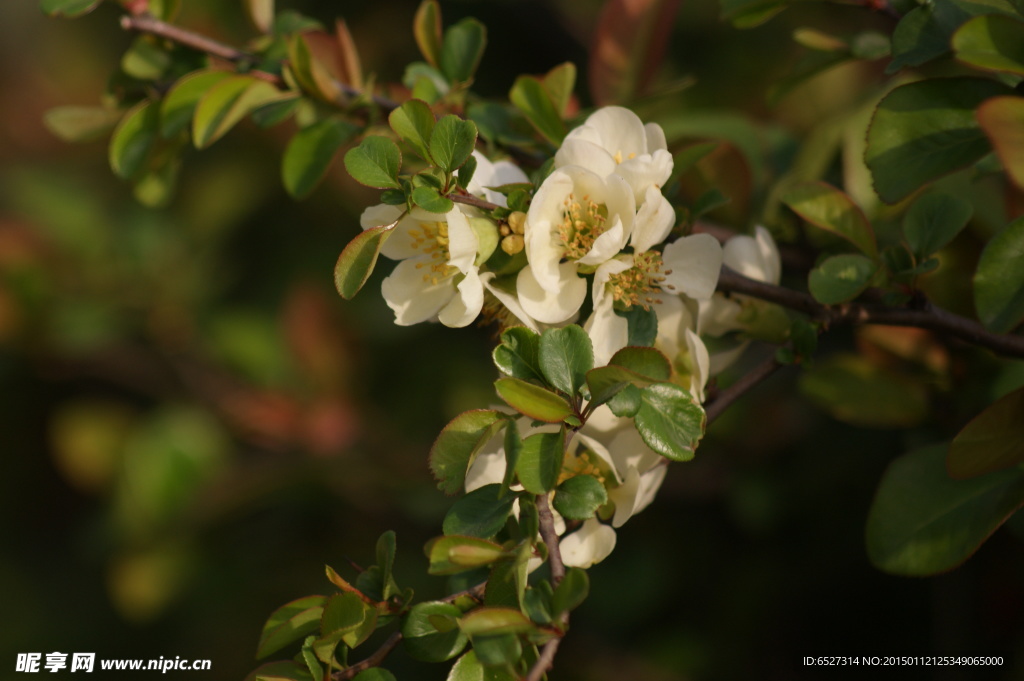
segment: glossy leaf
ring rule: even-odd
[[[926,3],[906,13],[894,31],[892,39],[893,49],[893,58],[886,73],[894,73],[905,67],[918,66],[948,53],[954,32],[970,18],[978,14],[1013,13],[1013,7],[1005,0],[945,0],[941,2]]]
[[[473,458],[479,450],[497,431],[504,423],[503,414],[493,410],[471,410],[458,415],[442,430],[431,449],[429,457],[430,469],[438,483],[438,487],[446,494],[455,494],[462,488],[466,473]]]
[[[496,347],[492,354],[493,360],[498,369],[506,375],[524,380],[544,380],[539,365],[539,334],[525,327],[517,326],[505,330],[500,336],[501,344]]]
[[[132,179],[139,175],[143,170],[157,136],[157,130],[159,123],[159,108],[147,100],[135,106],[126,113],[114,131],[109,145],[109,159],[111,167],[115,174],[123,179]]]
[[[981,255],[974,278],[974,299],[979,318],[986,327],[997,333],[1006,333],[1018,326],[1024,318],[1024,222],[1024,218],[1019,218],[994,237],[986,246]]]
[[[571,62],[566,62],[553,68],[541,79],[541,83],[554,104],[559,115],[565,117],[570,104],[576,80],[576,66]]]
[[[966,226],[973,214],[973,208],[969,202],[947,194],[933,192],[922,196],[914,202],[903,219],[903,232],[909,246],[916,257],[920,260],[940,251]]]
[[[671,366],[667,357],[660,351],[650,347],[640,347],[628,346],[617,351],[609,360],[609,364],[625,368],[641,376],[657,381],[667,381],[671,376]]]
[[[430,562],[429,573],[435,575],[446,575],[455,574],[487,565],[501,559],[504,555],[502,548],[496,543],[479,538],[456,535],[437,537],[426,544],[425,551]]]
[[[364,670],[354,677],[353,681],[397,681],[396,677],[389,671],[380,667],[373,667]]]
[[[479,635],[473,639],[474,648],[481,663],[488,668],[487,676],[490,677],[495,669],[500,670],[507,669],[516,664],[522,656],[522,644],[519,637],[514,634],[499,634],[495,635]]]
[[[454,208],[454,204],[452,200],[440,194],[436,188],[429,186],[421,186],[415,188],[411,195],[414,203],[421,208],[431,213],[444,214],[449,212]]]
[[[808,278],[809,290],[817,301],[826,305],[834,305],[852,300],[867,288],[877,270],[877,264],[861,254],[843,254],[828,258],[810,272]]]
[[[211,87],[233,76],[230,72],[215,70],[202,70],[191,73],[182,78],[175,84],[160,104],[161,115],[160,126],[161,135],[168,140],[190,126],[197,104]]]
[[[475,651],[471,650],[458,659],[448,674],[446,681],[485,681],[484,668],[478,660]]]
[[[228,78],[212,85],[199,100],[196,106],[192,125],[193,143],[199,149],[206,148],[228,132],[231,128],[254,110],[283,96],[275,87],[266,81],[249,76],[242,75]]]
[[[533,631],[536,627],[522,612],[516,609],[497,607],[481,607],[473,610],[459,619],[459,626],[463,632],[472,637],[483,635],[493,635],[511,633],[517,634]]]
[[[367,604],[353,592],[330,595],[324,605],[320,623],[321,636],[326,639],[341,640],[352,649],[364,642],[376,629],[377,609]]]
[[[657,316],[653,308],[645,309],[639,306],[632,306],[630,310],[624,311],[615,310],[616,315],[626,319],[628,331],[627,344],[632,347],[648,347],[653,346],[657,338],[658,326]]]
[[[1024,504],[1024,471],[1017,469],[992,473],[965,480],[953,480],[947,475],[945,446],[934,446],[903,455],[892,462],[884,475],[869,513],[866,532],[868,556],[879,569],[896,574],[918,576],[937,574],[957,566],[973,554],[978,548],[1007,518]]]
[[[293,36],[288,44],[288,68],[303,91],[329,103],[337,103],[343,95],[340,85],[334,78],[327,66],[320,61],[311,49],[304,36],[298,34]]]
[[[652,450],[673,461],[687,461],[693,458],[695,448],[703,435],[706,421],[705,412],[687,391],[672,383],[658,383],[641,389],[641,403],[635,417],[635,425],[643,440]]]
[[[431,66],[438,67],[440,62],[442,34],[441,12],[439,5],[435,0],[424,0],[418,8],[414,18],[414,34],[416,42],[423,56]]]
[[[356,147],[349,150],[344,157],[345,166],[350,175],[358,182],[366,186],[383,189],[388,188],[401,189],[397,178],[402,162],[401,151],[392,140],[379,136],[368,136]]]
[[[457,116],[450,114],[437,121],[430,138],[429,145],[430,156],[439,168],[447,172],[453,172],[463,165],[470,156],[476,144],[477,132],[475,124],[471,121],[461,119]]]
[[[67,142],[86,142],[101,138],[112,131],[122,116],[122,112],[100,107],[74,106],[62,106],[47,110],[43,119],[45,125],[49,131],[59,138]]]
[[[387,530],[380,536],[376,545],[376,557],[377,563],[381,570],[382,582],[384,586],[383,593],[384,599],[389,598],[397,593],[397,586],[394,582],[393,573],[394,564],[396,553],[396,533],[392,530]]]
[[[70,18],[80,16],[91,11],[100,4],[101,0],[40,0],[40,6],[42,11],[52,16],[64,16]]]
[[[287,191],[294,197],[300,199],[309,195],[325,175],[340,147],[355,136],[359,129],[347,122],[336,118],[329,118],[302,129],[293,137],[285,151],[282,163],[282,180]]]
[[[501,495],[502,486],[498,484],[489,484],[474,490],[455,502],[444,518],[442,531],[447,535],[462,535],[490,539],[504,527],[516,498],[512,494]]]
[[[520,76],[516,80],[509,94],[509,98],[515,107],[520,110],[537,131],[555,146],[559,146],[567,133],[566,125],[561,118],[557,108],[551,97],[540,82],[535,78],[528,76]]]
[[[432,161],[429,144],[435,125],[435,117],[429,106],[421,100],[411,98],[389,114],[389,124],[396,134],[404,141],[411,146],[418,155],[428,162]]]
[[[976,78],[945,78],[914,82],[896,88],[881,101],[869,126],[865,159],[872,175],[876,191],[886,203],[896,203],[927,183],[974,163],[990,150],[989,144],[975,117],[974,110],[985,99],[1010,93],[1008,87],[992,80]]]
[[[572,408],[565,398],[543,387],[515,378],[499,378],[495,383],[495,388],[499,396],[509,405],[521,413],[534,419],[548,423],[558,423],[562,421],[572,413]]]
[[[121,63],[121,68],[124,73],[138,80],[156,80],[161,78],[171,63],[172,59],[169,53],[152,38],[145,36],[138,36],[122,56]]]
[[[1024,76],[1024,22],[1008,16],[991,14],[978,16],[968,21],[957,30],[952,39],[952,46],[958,60],[979,69]]]
[[[547,493],[555,487],[562,468],[565,448],[565,431],[561,430],[554,433],[540,433],[532,435],[523,440],[523,446],[515,469],[520,482],[526,490],[534,494]]]
[[[475,73],[486,45],[486,27],[476,19],[470,17],[461,20],[444,32],[439,61],[440,70],[451,83],[469,82]]]
[[[566,519],[575,520],[585,520],[593,517],[599,507],[603,506],[608,500],[607,492],[603,484],[591,475],[581,474],[567,479],[557,487],[553,501],[554,509]]]
[[[573,397],[586,381],[586,373],[593,368],[594,360],[593,346],[589,336],[580,326],[574,324],[558,329],[547,329],[540,337],[538,351],[538,361],[542,374],[547,382],[558,390]]]
[[[334,277],[336,289],[343,298],[350,299],[361,289],[372,272],[383,244],[393,231],[397,222],[389,225],[380,225],[363,231],[348,244],[339,256],[335,266]]]
[[[929,404],[926,386],[920,381],[875,364],[860,355],[839,354],[816,362],[802,374],[799,385],[800,391],[812,402],[839,420],[859,427],[876,428],[907,428],[916,425],[927,417]]]
[[[589,65],[589,83],[591,96],[599,106],[630,102],[645,92],[663,59],[681,0],[611,0],[604,4],[593,35]]]
[[[1024,188],[1024,98],[1016,96],[994,97],[984,102],[978,107],[977,116],[979,123],[996,152],[1009,178],[1020,188]]]
[[[620,366],[611,365],[596,368],[587,373],[587,384],[591,394],[591,398],[588,404],[588,408],[592,409],[611,400],[621,393],[629,386],[636,386],[643,387],[655,381]]]
[[[408,653],[415,659],[426,662],[440,662],[453,658],[465,648],[468,638],[457,626],[440,633],[432,621],[438,618],[459,618],[463,612],[453,605],[441,602],[428,602],[415,605],[406,616],[402,626],[403,644]]]
[[[567,570],[565,576],[554,590],[552,597],[552,615],[556,617],[575,609],[588,597],[590,585],[589,577],[586,571],[580,568],[572,567]]]
[[[805,220],[820,228],[833,233],[845,239],[869,256],[876,258],[878,251],[873,230],[862,210],[843,192],[823,182],[816,182],[798,186],[785,194],[782,201]]]
[[[279,650],[287,645],[316,631],[320,625],[321,617],[326,600],[324,596],[316,595],[298,599],[280,607],[271,614],[264,626],[257,649],[257,658],[262,658]]]
[[[947,462],[949,473],[954,479],[966,479],[1024,464],[1024,387],[1006,395],[988,407],[972,420],[959,432],[950,445]]]

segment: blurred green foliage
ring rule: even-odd
[[[108,168],[104,142],[67,146],[43,127],[44,112],[57,105],[92,105],[133,37],[116,28],[116,12],[108,6],[73,23],[44,18],[32,2],[0,4],[0,403],[0,423],[9,471],[2,479],[4,553],[0,557],[3,602],[16,617],[3,628],[2,659],[20,652],[94,651],[103,658],[211,658],[210,678],[241,678],[253,667],[254,645],[267,613],[297,594],[325,592],[320,564],[372,563],[374,540],[387,527],[398,531],[398,581],[422,594],[440,593],[440,583],[425,580],[421,547],[440,525],[450,503],[437,493],[425,460],[435,435],[454,413],[492,403],[489,329],[460,334],[436,325],[397,329],[381,300],[369,295],[342,304],[333,291],[329,273],[373,194],[349,180],[337,162],[306,202],[292,202],[282,185],[278,161],[289,139],[278,132],[237,131],[185,160],[173,199],[164,210],[142,208]],[[583,604],[556,664],[561,679],[819,678],[799,661],[807,654],[1004,654],[1008,666],[958,677],[940,670],[927,678],[1016,678],[1024,658],[1024,549],[1021,522],[1000,532],[967,565],[929,580],[887,576],[869,565],[862,535],[868,508],[885,466],[900,453],[951,436],[985,404],[1024,384],[1022,364],[964,356],[919,332],[867,330],[829,333],[819,360],[801,380],[788,373],[759,388],[715,423],[694,462],[672,468],[654,507],[633,519],[612,556],[590,574],[594,597]],[[769,102],[768,86],[797,67],[793,30],[810,25],[829,33],[852,35],[888,27],[889,18],[854,7],[798,6],[761,27],[742,32],[719,21],[716,2],[685,3],[669,35],[666,64],[636,108],[678,142],[705,136],[721,140],[680,188],[694,201],[716,186],[729,201],[711,214],[725,224],[745,227],[757,207],[779,212],[782,199],[766,190],[789,165],[831,179],[847,174],[847,191],[863,205],[871,201],[833,153],[864,146],[827,123],[863,113],[882,95],[870,85],[882,65],[860,61],[837,66]],[[444,2],[446,23],[476,15],[490,31],[476,91],[503,97],[521,73],[547,73],[556,63],[576,62],[586,83],[588,44],[601,2]],[[409,28],[417,2],[343,3],[307,1],[288,5],[326,22],[344,14],[367,71],[394,82],[416,54]],[[1008,210],[984,180],[973,195],[976,220],[939,255],[944,270],[922,284],[941,305],[970,314],[970,293],[957,285]],[[185,2],[183,22],[235,44],[252,37],[239,2]],[[836,408],[835,390],[869,403],[850,415]],[[400,679],[407,661],[398,653],[390,666]],[[876,230],[896,220],[879,209]],[[963,174],[941,181],[950,188],[968,181]],[[879,409],[878,390],[898,409]]]

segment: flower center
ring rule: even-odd
[[[424,281],[435,285],[457,272],[457,268],[448,264],[450,258],[448,228],[447,222],[418,222],[419,227],[410,229],[413,248],[430,257],[430,261],[417,263],[416,269],[427,269],[423,276]]]
[[[580,449],[575,456],[566,456],[563,463],[563,467],[558,480],[559,484],[569,478],[579,475],[590,475],[596,478],[603,484],[606,482],[605,471],[600,464],[604,463],[587,449]]]
[[[576,200],[573,194],[569,194],[564,203],[563,220],[558,229],[558,235],[565,247],[564,257],[571,260],[577,260],[583,257],[590,251],[598,237],[606,231],[608,211],[606,204],[597,204],[587,196],[583,197],[582,202]]]
[[[621,164],[625,160],[629,160],[636,157],[636,153],[634,152],[629,153],[626,159],[623,158],[622,150],[618,150],[614,155],[613,158],[617,164]]]
[[[648,311],[651,305],[662,302],[653,295],[662,290],[671,290],[673,286],[664,284],[666,274],[671,274],[671,270],[662,270],[664,264],[661,255],[655,251],[647,251],[633,256],[634,266],[617,274],[610,275],[607,284],[616,306],[626,311],[635,306],[639,306]]]

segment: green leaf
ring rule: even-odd
[[[465,189],[468,188],[477,168],[478,163],[476,157],[471,155],[462,166],[458,169],[457,181],[459,186]]]
[[[571,62],[565,62],[553,68],[541,79],[541,83],[553,102],[560,117],[565,115],[569,106],[575,85],[577,72],[575,65]]]
[[[426,662],[440,662],[453,658],[464,649],[469,638],[457,627],[440,633],[431,620],[438,617],[458,619],[462,614],[461,610],[452,604],[440,602],[426,602],[414,605],[404,619],[402,627],[403,644],[408,653],[415,659]]]
[[[190,125],[196,107],[201,98],[215,85],[231,77],[231,72],[215,70],[202,70],[191,73],[180,79],[171,89],[161,103],[161,134],[166,140],[176,136]]]
[[[397,222],[387,225],[381,225],[364,230],[351,241],[340,254],[335,266],[334,275],[335,286],[340,295],[347,300],[355,296],[365,283],[372,272],[384,242],[389,238]]]
[[[851,354],[838,354],[817,362],[801,375],[799,386],[801,393],[819,407],[825,410],[838,420],[860,427],[875,428],[908,428],[920,423],[928,414],[928,391],[922,382],[873,363],[865,357]]]
[[[433,161],[429,148],[429,144],[435,125],[435,117],[429,106],[421,100],[411,98],[389,114],[389,123],[392,129],[401,139],[411,146],[420,157],[429,163]]]
[[[636,386],[643,387],[655,381],[620,366],[611,365],[596,368],[587,373],[587,384],[591,394],[591,398],[588,404],[588,409],[592,411],[596,407],[608,402],[620,394],[628,387]],[[635,396],[639,399],[639,393]]]
[[[476,144],[477,132],[475,124],[471,121],[461,119],[455,115],[449,114],[438,121],[435,125],[429,141],[429,149],[431,157],[439,168],[449,173],[453,172],[463,165],[470,156]]]
[[[280,98],[253,111],[251,119],[259,128],[266,129],[280,124],[296,113],[303,119],[311,107],[311,101],[297,94],[291,94],[283,93]]]
[[[1024,387],[1006,395],[988,407],[972,420],[959,432],[950,445],[947,462],[949,474],[956,479],[967,479],[1024,464],[1024,393]]]
[[[1024,269],[1021,265],[1024,260],[1024,218],[1019,218],[1010,224],[987,244],[981,255],[973,281],[975,306],[982,323],[993,332],[1006,333],[1016,327],[1024,318]]]
[[[555,510],[565,518],[573,520],[584,520],[593,517],[599,507],[608,502],[607,492],[603,484],[591,475],[580,474],[567,479],[556,488],[553,504]]]
[[[976,112],[979,123],[996,152],[1009,178],[1020,188],[1024,188],[1024,98],[1015,96],[992,98],[982,103]]]
[[[75,106],[62,106],[47,110],[43,119],[45,125],[49,131],[62,140],[68,142],[86,142],[98,139],[111,132],[121,118],[123,112],[99,107]]]
[[[138,36],[121,58],[121,68],[124,73],[133,78],[144,81],[160,79],[172,62],[171,55],[151,38],[146,36]]]
[[[896,574],[915,576],[931,575],[954,568],[968,558],[1007,518],[1024,504],[1024,471],[1017,469],[992,473],[967,480],[953,480],[947,474],[945,462],[946,448],[940,445],[915,451],[895,459],[885,473],[869,513],[866,534],[868,556],[879,569]]]
[[[341,640],[352,649],[361,644],[376,630],[377,609],[367,604],[354,591],[331,595],[325,603],[320,623],[321,636],[325,639]]]
[[[628,346],[616,352],[609,361],[609,365],[621,366],[641,376],[657,381],[667,381],[671,376],[671,364],[666,356],[658,350],[650,347],[636,347]]]
[[[524,611],[536,624],[549,624],[554,618],[551,612],[553,593],[549,581],[541,580],[537,585],[527,589],[523,596]]]
[[[567,570],[565,575],[554,591],[552,598],[552,616],[557,617],[563,613],[570,612],[579,606],[589,596],[589,577],[585,570],[577,567],[572,567]]]
[[[952,37],[952,46],[958,60],[979,69],[1024,76],[1024,22],[1007,16],[993,14],[975,17],[963,24]]]
[[[481,663],[486,667],[500,670],[509,668],[517,664],[522,656],[522,645],[519,637],[514,634],[500,634],[496,635],[482,635],[474,638],[473,642],[474,648]],[[488,673],[493,671],[488,669]]]
[[[312,681],[312,677],[305,665],[290,661],[276,661],[262,665],[247,675],[243,681]]]
[[[415,40],[426,61],[433,67],[438,67],[440,60],[442,35],[441,12],[439,5],[435,0],[424,0],[418,8],[414,18],[413,29]]]
[[[378,667],[372,667],[361,672],[355,677],[353,681],[397,681],[396,677],[388,670]]]
[[[269,83],[251,76],[233,76],[216,83],[203,94],[196,105],[192,126],[193,142],[197,149],[206,148],[225,134],[242,119],[256,109],[282,97],[282,93]]]
[[[544,380],[539,365],[539,334],[525,327],[518,326],[506,329],[500,336],[501,344],[496,347],[492,354],[493,361],[497,368],[508,376],[525,380]]]
[[[429,186],[419,186],[414,189],[412,193],[413,202],[418,206],[431,213],[446,214],[454,208],[454,204],[452,200],[441,195],[436,188]]]
[[[1004,0],[946,0],[927,3],[906,13],[892,34],[893,58],[885,72],[892,74],[906,67],[918,66],[948,53],[953,33],[972,16],[997,12],[1013,13],[1013,7]]]
[[[377,188],[402,188],[397,179],[402,163],[401,151],[391,139],[378,136],[368,136],[359,145],[349,150],[344,157],[345,166],[351,176],[358,182],[366,186]]]
[[[501,495],[502,486],[498,484],[489,484],[474,490],[458,500],[446,514],[443,524],[444,535],[462,535],[490,539],[504,527],[516,498],[513,494]]]
[[[566,126],[549,94],[538,80],[530,76],[519,76],[515,82],[509,94],[510,101],[521,111],[535,128],[550,142],[555,146],[559,146],[567,133]]]
[[[634,418],[640,409],[642,396],[641,389],[635,385],[631,384],[626,386],[614,394],[607,402],[609,408],[615,416],[626,418]]]
[[[628,336],[627,344],[634,347],[653,346],[657,338],[658,327],[657,316],[653,308],[645,309],[639,306],[633,306],[627,311],[614,310],[616,315],[627,320]]]
[[[484,673],[484,669],[478,660],[474,651],[470,650],[456,661],[448,675],[446,681],[485,681]]]
[[[833,305],[849,301],[855,298],[866,289],[877,270],[877,265],[867,257],[859,254],[843,254],[828,258],[810,272],[808,278],[809,290],[817,301],[826,305]]]
[[[501,546],[493,542],[474,537],[451,535],[432,539],[425,547],[425,552],[430,562],[429,573],[433,575],[446,575],[455,574],[487,565],[499,560],[505,556]]]
[[[503,415],[499,412],[492,410],[472,410],[458,415],[442,430],[431,449],[429,456],[430,469],[438,483],[439,489],[449,495],[457,493],[463,486],[466,473],[473,458],[480,449],[505,423]]]
[[[512,608],[496,607],[480,607],[459,618],[459,626],[465,634],[471,637],[483,635],[513,634],[526,633],[534,630],[535,626],[521,611]]]
[[[313,95],[327,103],[336,105],[343,96],[340,85],[334,78],[326,66],[318,60],[309,47],[303,35],[294,34],[288,43],[288,68],[300,88],[305,92]]]
[[[113,133],[109,148],[109,160],[113,172],[122,179],[132,179],[139,175],[143,170],[157,136],[157,130],[159,123],[159,109],[147,99],[132,108],[123,117]]]
[[[589,336],[580,326],[574,324],[558,329],[548,329],[540,337],[538,351],[538,360],[542,374],[547,383],[569,396],[574,396],[586,381],[586,373],[593,368],[594,360],[593,347]]]
[[[516,378],[499,378],[495,383],[495,388],[498,394],[507,404],[526,416],[549,423],[556,423],[560,422],[573,413],[572,407],[563,397],[547,389]]]
[[[315,595],[301,598],[286,604],[273,612],[263,627],[257,651],[257,659],[262,658],[279,650],[287,645],[316,631],[319,626],[326,599],[324,596]]]
[[[922,260],[942,249],[967,225],[973,214],[973,208],[969,202],[950,195],[932,192],[924,195],[915,201],[904,217],[902,226],[904,235],[911,250],[918,259]]]
[[[720,0],[722,18],[728,18],[736,28],[744,29],[757,27],[785,9],[789,2],[782,0]]]
[[[467,82],[471,80],[478,66],[486,45],[486,27],[479,21],[470,17],[462,20],[449,28],[444,34],[439,61],[440,70],[451,83]]]
[[[865,159],[872,174],[876,191],[889,204],[898,202],[925,184],[973,163],[989,152],[989,144],[975,117],[975,109],[985,99],[1009,93],[1009,88],[995,81],[977,78],[945,78],[914,82],[896,88],[881,101],[869,126]]]
[[[396,533],[392,530],[387,530],[380,536],[376,545],[376,557],[377,563],[381,570],[382,580],[385,586],[384,591],[384,598],[390,598],[393,594],[395,590],[393,576],[393,570],[397,547],[396,544]]]
[[[78,17],[93,10],[102,0],[41,0],[40,5],[42,11],[52,16],[64,16],[70,18]]]
[[[870,257],[877,257],[878,251],[873,230],[863,212],[846,194],[823,182],[816,182],[798,186],[786,193],[782,201],[805,220],[818,227],[844,238]]]
[[[515,420],[509,419],[506,426],[506,430],[504,440],[504,449],[506,464],[506,468],[502,483],[502,489],[499,495],[507,492],[515,480],[515,472],[522,449],[523,442],[519,434]]]
[[[554,433],[538,433],[525,438],[516,469],[517,476],[525,489],[534,494],[547,493],[555,487],[562,468],[565,449],[565,431],[563,429]]]
[[[672,383],[658,383],[641,389],[641,403],[635,417],[635,425],[645,443],[654,451],[673,461],[687,461],[693,458],[695,448],[703,435],[706,422],[705,412],[687,391]]]
[[[338,149],[358,132],[358,128],[347,122],[337,118],[328,118],[300,130],[291,140],[284,154],[282,165],[282,179],[285,187],[291,196],[298,199],[307,197],[321,180],[327,171]]]

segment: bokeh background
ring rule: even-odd
[[[73,146],[54,138],[41,119],[55,105],[96,104],[131,37],[118,28],[116,7],[106,6],[75,22],[45,18],[33,0],[0,2],[0,502],[0,677],[13,679],[17,652],[96,652],[100,658],[208,658],[213,671],[169,674],[165,678],[242,679],[251,669],[262,622],[274,608],[297,597],[329,590],[322,567],[372,562],[374,541],[387,528],[399,534],[398,580],[423,596],[443,594],[444,582],[426,577],[422,545],[438,531],[449,502],[434,488],[425,459],[436,432],[457,412],[492,403],[491,329],[398,328],[377,292],[381,272],[353,302],[338,299],[330,280],[333,264],[374,195],[347,180],[339,163],[312,197],[298,204],[282,190],[278,161],[292,129],[261,131],[245,124],[205,152],[187,155],[175,199],[165,209],[142,208],[109,170],[104,139]],[[1012,526],[998,532],[969,563],[946,575],[921,580],[889,576],[869,566],[862,531],[875,486],[889,460],[911,447],[947,437],[975,411],[993,375],[1000,394],[1024,383],[1019,366],[972,359],[908,333],[902,345],[933,353],[911,370],[930,371],[927,414],[904,427],[866,428],[841,423],[800,394],[797,371],[785,370],[745,398],[713,426],[694,463],[673,465],[656,503],[621,530],[615,554],[591,571],[593,597],[578,611],[554,675],[565,681],[837,678],[845,673],[802,667],[803,655],[1004,655],[1002,669],[904,669],[902,679],[1024,679],[1024,533]],[[857,7],[803,5],[754,30],[740,31],[719,21],[717,2],[690,0],[678,12],[665,61],[640,109],[675,135],[732,140],[709,176],[732,202],[712,216],[733,230],[750,228],[772,171],[819,122],[859,101],[877,73],[862,64],[833,70],[769,106],[766,88],[794,65],[793,28],[810,25],[838,32],[885,26],[886,18]],[[500,98],[520,73],[541,73],[568,59],[580,66],[579,105],[587,107],[587,58],[601,4],[595,0],[443,0],[445,23],[473,14],[490,32],[476,90]],[[411,33],[414,0],[280,2],[326,22],[346,18],[368,71],[394,82],[416,55]],[[234,0],[185,0],[181,24],[237,45],[254,36]],[[823,356],[859,347],[908,359],[884,339],[840,331],[829,335]],[[444,678],[444,669],[412,668],[398,651],[389,664],[400,679]],[[946,305],[971,314],[965,293],[936,283]],[[757,347],[732,377],[771,350]],[[969,255],[978,246],[968,238],[959,247]]]

